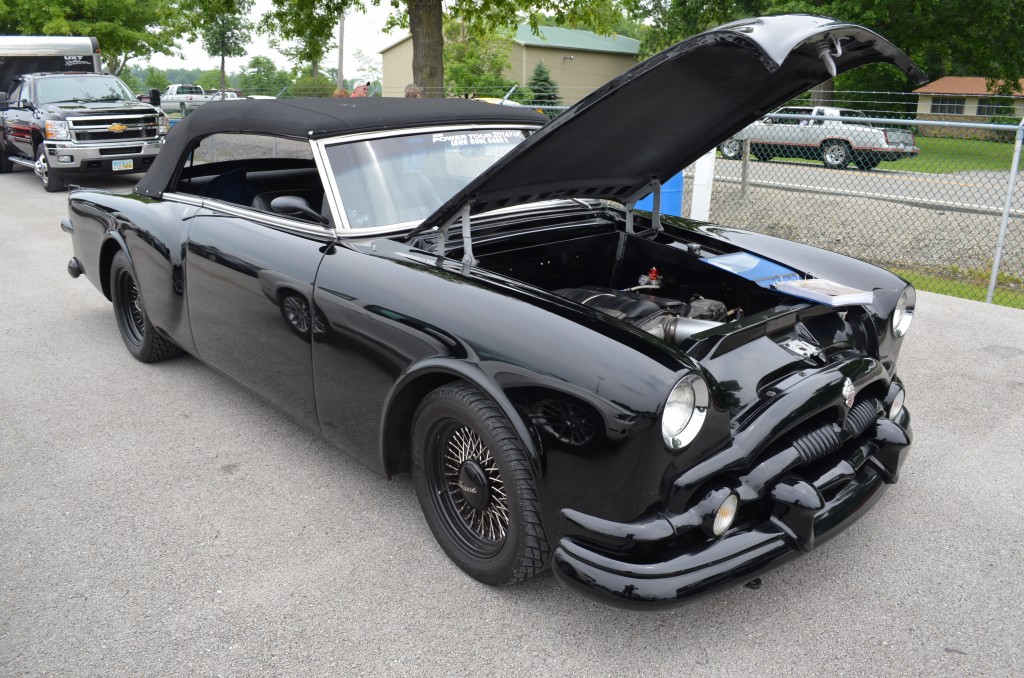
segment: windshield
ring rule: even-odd
[[[61,76],[41,78],[35,82],[37,100],[39,104],[75,101],[85,102],[98,101],[136,101],[135,95],[115,76],[79,76],[63,75]]]
[[[528,133],[524,130],[495,129],[454,131],[391,137],[327,146],[327,156],[349,225],[353,228],[370,228],[423,220],[524,139]]]

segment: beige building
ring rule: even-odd
[[[946,76],[913,91],[918,95],[917,118],[923,120],[943,120],[965,122],[989,123],[993,117],[1002,116],[1024,117],[1024,80],[1013,96],[998,95],[989,90],[984,77]],[[993,137],[975,130],[938,127],[921,127],[919,134],[926,136],[956,137],[960,136]]]
[[[542,63],[549,69],[552,79],[557,85],[564,105],[574,104],[595,89],[636,64],[640,41],[617,35],[601,36],[588,31],[551,27],[540,27],[538,36],[533,34],[528,24],[523,23],[518,28],[510,57],[511,67],[504,75],[523,86],[528,82],[537,64]],[[382,51],[384,96],[403,96],[404,87],[412,81],[412,36],[406,36]],[[497,93],[486,93],[491,96]]]

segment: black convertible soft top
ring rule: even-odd
[[[263,134],[299,139],[315,139],[353,133],[452,124],[524,124],[541,125],[549,118],[526,107],[493,105],[486,102],[458,99],[353,98],[325,99],[292,99],[215,101],[204,105],[175,125],[167,137],[165,145],[134,191],[150,197],[160,197],[170,181],[182,155],[188,152],[195,140],[217,133],[240,133]]]

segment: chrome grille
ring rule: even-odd
[[[115,142],[123,140],[154,139],[158,136],[157,130],[158,122],[157,116],[153,114],[138,115],[101,116],[68,118],[72,139],[77,142],[87,142],[104,141]],[[115,125],[124,125],[125,129],[121,132],[111,131],[110,127]]]

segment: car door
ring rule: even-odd
[[[32,138],[32,122],[34,113],[29,103],[29,85],[23,81],[16,84],[9,94],[10,108],[4,115],[4,133],[8,142],[12,147],[10,151],[29,157],[33,157]]]
[[[313,430],[319,430],[314,400],[311,349],[313,284],[327,244],[334,240],[333,228],[251,207],[262,189],[274,188],[276,193],[287,190],[289,176],[298,177],[291,161],[284,170],[271,170],[275,157],[246,161],[245,166],[263,168],[256,171],[226,171],[207,180],[203,205],[189,226],[185,270],[186,293],[193,338],[200,357],[253,390]],[[235,152],[275,154],[280,143],[287,140],[263,139],[247,134],[245,141],[209,144],[219,162],[233,163]],[[218,179],[217,188],[209,189],[211,180]],[[231,181],[219,181],[229,174]]]

